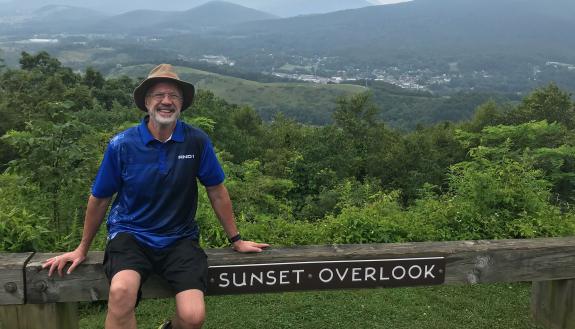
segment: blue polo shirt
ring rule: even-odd
[[[155,139],[147,129],[148,116],[137,126],[128,129],[111,138],[92,188],[92,195],[98,198],[106,198],[116,195],[107,219],[108,238],[113,239],[118,232],[128,232],[141,242],[153,248],[164,248],[183,238],[198,240],[199,230],[195,217],[197,206],[197,179],[205,186],[213,186],[222,183],[225,177],[208,136],[202,131],[178,120],[171,139],[163,143]]]

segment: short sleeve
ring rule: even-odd
[[[198,173],[198,178],[204,186],[213,186],[221,184],[225,180],[225,175],[221,166],[218,160],[213,147],[210,141],[206,139],[204,146],[201,158],[200,167]]]
[[[118,192],[121,186],[121,159],[119,149],[119,145],[112,140],[109,144],[105,153],[92,188],[92,195],[98,198],[105,198],[113,196],[117,192]]]

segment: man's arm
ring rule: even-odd
[[[230,199],[229,194],[226,188],[222,183],[218,185],[206,187],[206,190],[212,206],[216,214],[228,237],[232,237],[238,234],[238,232],[233,213],[231,200]],[[233,249],[239,252],[261,252],[263,247],[264,249],[270,245],[263,243],[258,243],[250,241],[239,240],[233,243]]]
[[[93,239],[95,236],[103,220],[112,197],[104,198],[97,198],[91,195],[89,198],[85,218],[82,239],[78,247],[73,251],[48,259],[41,267],[50,269],[48,275],[51,276],[56,269],[61,277],[63,275],[62,271],[68,262],[73,262],[67,271],[68,275],[81,263],[85,260],[87,254]]]

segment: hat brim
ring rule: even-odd
[[[137,107],[146,113],[148,111],[145,104],[145,100],[146,94],[149,88],[153,85],[160,82],[172,82],[176,84],[180,87],[182,91],[183,99],[181,111],[183,111],[189,107],[193,102],[195,95],[195,88],[193,84],[177,79],[170,78],[166,77],[152,77],[154,78],[149,78],[143,81],[139,86],[135,88],[133,95],[134,101]]]

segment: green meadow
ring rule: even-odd
[[[197,90],[208,90],[229,103],[241,106],[248,106],[254,109],[265,119],[272,119],[276,113],[282,112],[289,117],[295,117],[305,122],[326,122],[330,121],[331,114],[337,106],[336,102],[338,98],[352,96],[367,91],[365,87],[356,85],[342,84],[283,83],[262,83],[213,73],[185,67],[176,67],[182,78],[195,84]],[[111,76],[126,75],[133,78],[144,77],[154,66],[150,64],[123,67],[112,72]]]
[[[207,311],[207,318],[204,328],[208,329],[237,327],[248,328],[285,328],[334,329],[338,328],[451,329],[469,328],[476,329],[542,329],[532,322],[529,311],[530,283],[514,283],[512,284],[491,284],[467,286],[446,286],[361,290],[353,290],[224,296],[210,296],[206,297]],[[156,328],[165,319],[170,317],[175,308],[173,299],[160,299],[156,300],[143,300],[137,310],[138,328]],[[82,304],[80,327],[84,329],[102,328],[105,317],[105,301],[97,305],[91,304]]]

